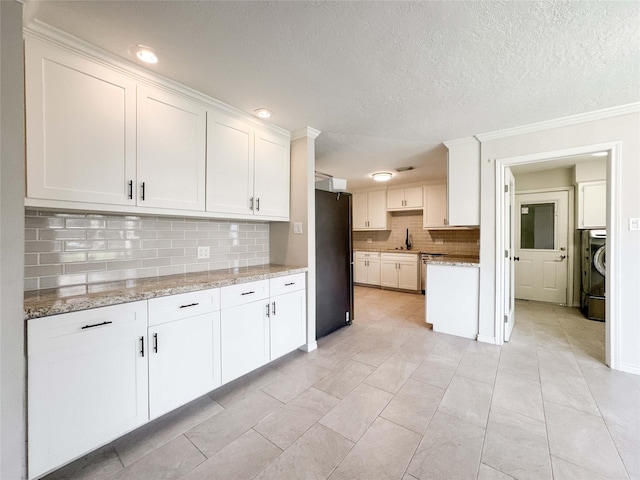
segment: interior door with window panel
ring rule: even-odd
[[[516,195],[516,223],[515,227],[516,243],[515,258],[520,260],[515,263],[516,298],[560,304],[567,304],[567,287],[568,263],[567,259],[568,231],[568,191],[558,191],[556,192],[545,192]]]

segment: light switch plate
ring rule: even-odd
[[[200,259],[206,259],[210,258],[210,247],[208,246],[201,246],[197,247],[197,258]]]
[[[629,218],[629,230],[634,231],[640,230],[640,218]]]
[[[294,222],[294,234],[302,234],[303,232],[302,222]]]

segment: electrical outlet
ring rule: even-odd
[[[301,234],[303,233],[303,229],[302,222],[294,222],[294,234]]]
[[[201,246],[197,247],[197,258],[200,259],[206,259],[210,258],[210,247],[208,246]]]
[[[631,231],[635,231],[640,230],[640,218],[629,218],[629,230]]]
[[[367,244],[371,244],[373,243],[372,238],[367,238],[366,242]]]
[[[444,239],[440,238],[441,239],[435,239],[434,242],[436,245],[443,245],[444,243]]]

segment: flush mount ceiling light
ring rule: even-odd
[[[150,64],[154,64],[158,62],[158,58],[157,57],[151,48],[143,45],[132,45],[129,49],[130,54],[134,56],[142,62]]]
[[[265,108],[259,108],[255,110],[254,111],[254,115],[262,119],[266,119],[270,117],[272,114],[272,112]]]
[[[389,172],[377,172],[371,175],[374,181],[382,182],[387,181],[391,179],[393,175]]]
[[[597,152],[592,154],[592,156],[603,157],[608,155],[608,152],[604,151],[606,152]]]

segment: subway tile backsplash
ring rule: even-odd
[[[43,211],[27,209],[25,213],[25,290],[32,290],[93,284],[105,282],[265,264],[269,264],[269,223],[263,222],[145,216],[111,215]],[[210,246],[210,259],[197,260],[197,246]]]
[[[408,227],[412,240],[412,249],[418,251],[464,255],[479,255],[479,229],[437,230],[424,230],[422,212],[393,212],[391,219],[391,231],[353,232],[353,244],[354,250],[365,249],[375,249],[384,250],[405,247],[406,231]]]

